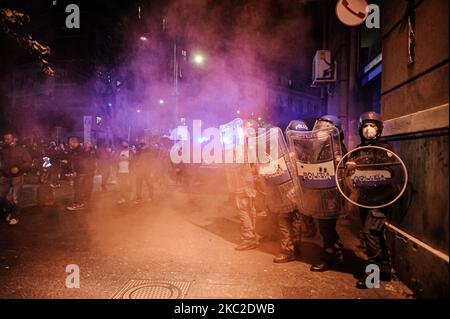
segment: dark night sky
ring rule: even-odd
[[[241,74],[247,74],[264,81],[272,80],[273,76],[283,75],[292,79],[309,91],[310,67],[313,54],[320,45],[321,29],[319,6],[315,3],[304,5],[304,1],[282,0],[249,0],[245,1],[189,0],[153,1],[66,1],[58,0],[56,7],[50,0],[37,0],[29,2],[3,1],[2,6],[21,10],[31,16],[31,23],[20,30],[51,46],[52,54],[49,60],[55,69],[57,81],[66,76],[81,83],[89,84],[94,77],[95,66],[113,69],[125,68],[147,87],[152,86],[161,70],[168,67],[166,39],[177,39],[181,48],[194,52],[198,47],[209,56],[208,77],[201,83],[213,83],[198,94],[209,95],[209,99],[217,100],[218,93],[212,85],[229,81],[237,81]],[[26,62],[34,62],[32,58],[12,41],[0,36],[2,62],[4,71],[2,83],[10,83],[8,70]],[[61,26],[66,15],[64,9],[67,3],[79,3],[81,10],[81,30],[68,30]],[[144,51],[136,39],[142,34],[149,35],[150,42]],[[162,18],[166,21],[166,33],[162,32]],[[142,8],[141,20],[137,16],[137,6]],[[4,108],[5,98],[0,96],[0,102]],[[145,92],[142,98],[148,98],[152,93]],[[36,73],[40,67],[36,62]]]

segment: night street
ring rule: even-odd
[[[0,8],[0,301],[45,303],[44,299],[58,299],[59,304],[85,302],[119,305],[136,299],[171,312],[174,319],[211,318],[221,312],[195,312],[213,304],[225,306],[226,314],[287,318],[284,311],[296,310],[303,303],[316,303],[315,309],[334,312],[336,304],[359,316],[373,310],[378,319],[384,316],[378,304],[418,305],[425,299],[449,299],[449,0],[35,0],[31,1],[1,0]],[[232,308],[241,301],[248,311]]]
[[[13,230],[3,223],[0,227],[0,281],[2,285],[0,298],[111,298],[128,280],[146,280],[160,282],[191,282],[185,298],[385,298],[410,298],[411,291],[399,281],[383,283],[381,289],[358,290],[354,288],[354,279],[352,273],[358,258],[353,252],[357,252],[362,259],[363,254],[356,248],[358,241],[350,232],[344,220],[339,228],[344,237],[343,241],[347,249],[348,260],[341,270],[320,274],[309,272],[310,263],[317,260],[320,250],[320,240],[305,240],[302,245],[303,254],[300,260],[286,264],[274,264],[271,259],[278,251],[277,241],[273,239],[263,239],[260,248],[254,251],[238,252],[233,249],[239,240],[239,221],[233,206],[226,205],[227,194],[191,195],[181,192],[173,186],[174,190],[168,198],[160,195],[157,203],[147,203],[137,206],[133,203],[119,208],[115,201],[117,193],[113,190],[107,193],[95,193],[96,203],[88,210],[80,212],[68,212],[63,209],[64,198],[55,207],[41,208],[31,208],[24,211],[23,223]],[[66,272],[65,267],[69,264],[80,265],[80,289],[69,289],[65,287]],[[262,231],[268,231],[270,222],[260,217]],[[161,289],[162,294],[169,293]]]

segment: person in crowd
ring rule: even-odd
[[[138,146],[136,149],[136,154],[132,162],[132,166],[135,172],[136,192],[136,196],[135,203],[138,204],[142,202],[142,188],[144,183],[146,184],[148,191],[148,198],[150,201],[153,200],[154,190],[153,181],[155,172],[155,168],[154,166],[157,161],[157,155],[154,149],[151,148],[147,143],[144,138],[138,138]]]
[[[130,171],[131,167],[129,162],[133,160],[134,153],[130,149],[128,142],[124,139],[121,143],[121,148],[118,154],[118,162],[117,175],[119,190],[120,198],[117,204],[123,204],[129,199],[130,187]]]
[[[49,174],[50,186],[53,187],[60,187],[61,165],[62,155],[60,149],[57,147],[56,142],[51,142],[46,155],[49,159],[51,164],[51,166],[49,170]]]
[[[74,199],[72,205],[66,207],[67,210],[74,211],[83,210],[87,201],[89,196],[87,193],[91,187],[94,171],[95,173],[95,161],[93,161],[89,149],[86,152],[81,145],[77,137],[71,137],[69,140],[69,161],[73,177]]]
[[[66,180],[68,175],[70,175],[71,171],[71,169],[69,163],[69,149],[64,143],[60,143],[58,147],[58,152],[60,156],[61,178],[61,180]]]
[[[106,145],[100,145],[98,149],[98,171],[102,178],[102,191],[106,191],[107,189],[107,184],[111,174],[111,169],[112,151],[111,147],[110,147]]]
[[[87,166],[87,180],[85,186],[86,186],[85,191],[84,189],[86,201],[90,200],[92,196],[94,185],[94,178],[97,167],[97,155],[96,151],[91,142],[85,142],[84,145],[83,150],[85,153],[86,162]]]
[[[15,225],[18,224],[20,215],[20,201],[24,180],[22,175],[31,169],[32,159],[26,148],[18,145],[16,135],[12,132],[6,132],[3,136],[5,145],[0,151],[0,205],[7,213],[6,221],[11,225]],[[12,198],[10,201],[7,196],[11,189],[12,191]]]

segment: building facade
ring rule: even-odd
[[[359,143],[357,128],[359,115],[366,111],[379,111],[386,124],[382,135],[392,145],[394,150],[404,161],[408,169],[409,179],[408,187],[404,195],[394,206],[391,224],[388,228],[387,236],[392,255],[393,265],[400,279],[410,287],[418,297],[448,297],[448,217],[449,213],[448,196],[448,19],[448,1],[440,0],[408,1],[367,1],[381,7],[381,29],[369,29],[363,24],[358,27],[347,27],[336,18],[334,7],[336,1],[324,1],[320,4],[323,8],[323,49],[330,50],[337,63],[337,81],[322,90],[326,90],[328,112],[339,116],[343,124],[346,142],[350,150]],[[349,206],[347,210],[352,211],[356,207]]]
[[[394,264],[401,279],[411,287],[420,297],[448,297],[449,204],[448,191],[449,182],[448,177],[449,88],[448,15],[448,1],[440,0],[411,1],[400,1],[383,1],[383,66],[381,92],[381,113],[386,122],[384,135],[404,161],[409,170],[409,189],[403,201],[395,208],[392,223],[418,241],[407,240],[402,236],[390,231],[390,244],[392,251]]]

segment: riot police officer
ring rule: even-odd
[[[311,238],[315,236],[317,232],[317,229],[315,221],[311,216],[304,214],[297,210],[296,214],[300,219],[299,226],[301,226],[301,235],[305,238]],[[292,120],[288,125],[285,131],[285,136],[290,131],[309,131],[308,125],[305,121],[301,120]]]
[[[257,179],[258,173],[255,165],[248,162],[248,158],[244,158],[244,163],[240,163],[226,164],[226,174],[229,191],[233,194],[236,206],[238,210],[239,214],[241,236],[241,240],[234,250],[241,251],[255,249],[259,246],[259,236],[256,232],[256,218],[255,199],[257,195]],[[249,138],[248,133],[252,128],[254,133],[258,126],[254,120],[246,120],[243,129],[245,142]],[[244,142],[244,154],[248,154],[247,143]],[[231,145],[234,153],[237,149],[237,145]]]
[[[380,270],[380,279],[386,281],[391,281],[391,271],[390,258],[384,235],[385,227],[385,223],[389,218],[391,211],[391,206],[378,209],[372,209],[360,208],[360,215],[363,226],[362,232],[369,264],[375,264],[379,266]],[[388,149],[392,149],[391,145],[381,139],[383,127],[383,122],[380,115],[375,112],[366,112],[360,115],[359,121],[358,130],[361,141],[357,148],[365,146],[379,146]],[[356,156],[361,157],[379,156],[369,150],[364,149],[358,152]],[[356,282],[356,287],[362,289],[366,289],[365,278],[361,278]],[[350,166],[355,163],[349,160],[346,165]]]
[[[342,205],[338,202],[342,200],[339,193],[333,189],[329,194],[327,201],[334,202],[337,210],[341,210],[326,218],[318,218],[319,231],[323,240],[323,257],[321,262],[317,264],[313,264],[310,269],[311,271],[318,272],[322,272],[328,270],[337,264],[342,263],[343,259],[343,246],[339,241],[339,236],[336,230],[337,217],[342,213]],[[342,154],[348,153],[343,142],[344,135],[341,126],[340,120],[335,115],[325,115],[316,120],[313,130],[319,130],[335,126],[339,131],[340,135]],[[339,158],[335,158],[336,162],[340,160]],[[324,147],[324,149],[329,149],[329,147]],[[320,155],[324,157],[329,157],[325,155]]]
[[[315,235],[316,231],[314,220],[312,217],[300,213],[296,204],[274,205],[269,205],[269,209],[273,212],[277,213],[278,224],[281,237],[280,244],[280,253],[272,261],[276,263],[285,263],[295,260],[300,254],[300,248],[301,236],[307,237],[311,237]],[[289,194],[289,191],[285,192],[277,192],[272,191],[267,193],[268,202],[289,203],[288,198],[281,199],[276,197],[289,197],[289,195],[294,196],[294,194]],[[288,125],[284,133],[286,134],[291,131],[309,131],[308,125],[302,120],[293,120]],[[295,166],[293,166],[293,175],[295,175]]]
[[[301,233],[300,221],[297,210],[296,195],[297,191],[296,174],[295,167],[290,158],[290,154],[282,131],[277,127],[269,125],[265,134],[266,148],[266,153],[268,148],[272,149],[272,137],[276,135],[277,141],[278,139],[276,158],[272,158],[273,154],[269,156],[270,162],[259,162],[258,168],[262,183],[262,187],[266,205],[269,211],[276,216],[281,237],[280,244],[280,253],[272,261],[276,263],[284,263],[294,261],[299,254],[300,239]],[[286,132],[291,130],[302,131],[308,131],[307,125],[302,121],[291,121],[287,127]],[[260,139],[264,136],[259,136]]]

